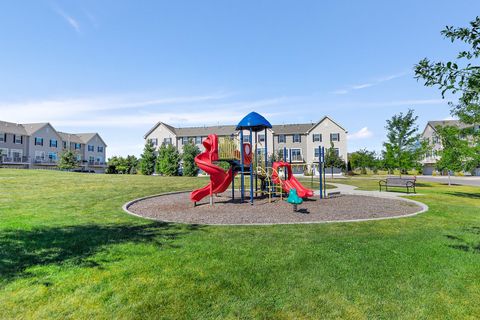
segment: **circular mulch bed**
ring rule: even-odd
[[[297,212],[293,212],[293,206],[285,201],[275,197],[270,204],[268,198],[256,198],[253,205],[247,202],[241,203],[236,199],[233,203],[230,197],[230,193],[225,193],[214,197],[215,204],[210,206],[208,196],[194,207],[189,198],[189,192],[182,193],[171,193],[138,200],[126,206],[127,211],[136,215],[161,221],[194,224],[268,224],[309,223],[377,219],[410,215],[420,212],[423,208],[418,204],[398,199],[389,199],[359,195],[344,195],[333,198],[321,200],[317,198],[305,200],[299,207]]]

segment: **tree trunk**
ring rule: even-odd
[[[448,185],[451,186],[451,177],[450,170],[448,170]]]
[[[334,169],[333,171],[333,165],[331,168],[331,177],[333,180],[333,173]]]

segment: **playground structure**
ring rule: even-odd
[[[268,196],[269,203],[275,196],[283,200],[284,194],[290,195],[292,189],[301,198],[314,197],[314,191],[303,186],[294,176],[292,172],[291,163],[283,161],[268,161],[267,130],[273,126],[262,116],[255,112],[251,112],[240,121],[236,128],[239,132],[240,140],[233,137],[219,137],[212,133],[202,142],[206,150],[195,158],[196,165],[210,176],[210,182],[204,187],[190,193],[190,199],[195,204],[209,195],[211,206],[214,202],[214,195],[225,192],[231,184],[231,201],[235,200],[235,177],[239,174],[240,182],[239,190],[241,203],[245,201],[246,191],[246,178],[249,177],[249,201],[252,205],[257,195]],[[319,165],[320,179],[320,198],[325,197],[325,178],[323,162],[324,149],[320,147]],[[229,168],[225,170],[219,166],[219,162],[229,163]],[[258,132],[264,132],[264,141],[259,141]],[[247,141],[244,140],[244,131],[249,133]]]

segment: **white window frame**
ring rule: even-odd
[[[292,154],[292,162],[299,162],[303,161],[303,153],[301,148],[290,148],[289,152],[288,150],[288,155]],[[299,155],[297,155],[301,158],[300,159],[296,158],[293,154],[294,149],[296,152],[297,150],[299,151]]]
[[[14,135],[14,139],[13,143],[16,144],[21,144],[23,143],[23,139],[22,135]]]
[[[264,142],[266,138],[265,135],[266,134],[258,134],[258,142]],[[263,136],[263,140],[262,138]]]
[[[9,149],[7,148],[0,148],[1,154],[0,152],[0,157],[8,157],[9,155]]]
[[[284,134],[279,134],[277,139],[278,143],[286,143],[286,135]],[[282,137],[282,142],[280,138]]]
[[[35,151],[35,160],[45,160],[46,156],[45,151],[37,151],[39,150]]]
[[[320,133],[314,133],[312,136],[312,141],[315,142],[322,142],[322,134]],[[316,136],[320,139],[318,140],[315,139]]]
[[[339,142],[340,140],[340,134],[338,133],[331,133],[330,136],[330,141],[333,142]],[[337,138],[335,139],[334,140],[334,135]]]
[[[293,134],[292,137],[292,142],[295,143],[301,143],[302,139],[301,134]],[[294,141],[297,140],[294,138],[298,137],[298,141]]]

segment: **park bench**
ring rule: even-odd
[[[382,191],[382,187],[385,187],[385,191],[388,191],[388,187],[404,187],[407,189],[407,193],[410,193],[410,189],[413,189],[414,193],[416,193],[415,186],[416,182],[416,178],[408,178],[394,177],[390,177],[379,181],[379,185],[380,191]]]

